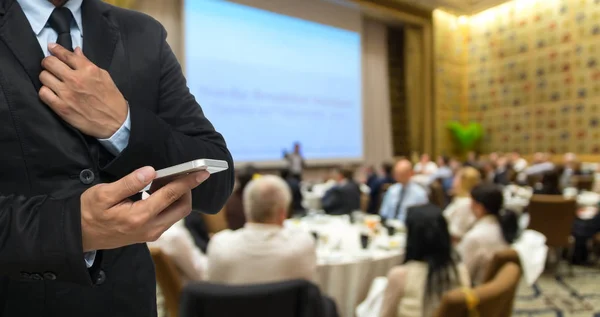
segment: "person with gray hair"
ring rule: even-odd
[[[207,252],[208,262],[207,280],[214,283],[233,284],[251,284],[275,282],[294,279],[305,279],[313,282],[316,272],[316,249],[313,237],[308,233],[283,227],[283,222],[287,217],[289,207],[291,203],[291,193],[286,182],[278,176],[266,175],[251,181],[244,190],[243,197],[247,222],[243,228],[233,231],[227,230],[217,233],[210,241]]]

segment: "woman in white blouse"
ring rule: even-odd
[[[454,198],[444,211],[444,216],[448,222],[450,235],[452,236],[455,241],[459,241],[470,228],[472,227],[476,220],[475,216],[471,210],[471,190],[481,182],[481,176],[478,170],[472,167],[465,167],[458,171],[457,175],[455,176],[452,189],[454,194]]]
[[[471,192],[472,202],[472,210],[475,217],[477,219],[472,229],[467,232],[456,248],[468,270],[472,281],[476,285],[483,283],[483,276],[489,265],[489,263],[495,253],[507,248],[516,238],[518,227],[517,217],[515,213],[507,210],[503,210],[503,194],[499,187],[493,184],[484,183],[475,187]]]

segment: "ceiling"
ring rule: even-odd
[[[506,0],[394,0],[394,1],[430,9],[434,9],[439,8],[448,10],[458,14],[464,14],[468,15],[476,13],[500,4],[508,1]]]

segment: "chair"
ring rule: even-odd
[[[577,204],[575,199],[567,199],[559,195],[533,195],[528,208],[530,219],[528,229],[534,230],[539,232],[546,236],[546,245],[553,250],[559,255],[561,250],[567,250],[572,254],[571,242],[572,244],[571,233],[572,227],[576,216]],[[572,268],[569,260],[569,267],[571,273]],[[569,259],[572,257],[570,253]]]
[[[513,304],[516,291],[521,275],[521,269],[516,263],[507,263],[501,269],[495,277],[491,281],[473,289],[457,289],[450,291],[443,295],[440,305],[434,316],[439,317],[466,317],[470,316],[493,317],[510,317],[512,313]]]
[[[171,259],[159,248],[150,248],[150,252],[155,265],[156,277],[164,298],[167,314],[171,317],[175,317],[179,315],[179,305],[183,284],[179,271]]]
[[[593,176],[585,175],[587,176],[581,175],[577,175],[579,176],[573,176],[571,179],[573,186],[577,188],[580,191],[592,191],[594,186],[594,178]]]
[[[508,263],[514,263],[521,266],[520,259],[518,254],[516,250],[509,248],[495,253],[484,275],[483,283],[491,282],[504,265]]]
[[[330,299],[322,296],[317,286],[305,280],[293,280],[282,282],[252,285],[225,285],[206,283],[192,283],[187,285],[183,291],[180,307],[180,317],[227,316],[296,317],[338,317],[337,310],[334,302]]]
[[[446,196],[442,185],[440,180],[434,180],[430,185],[430,202],[435,205],[443,209],[446,207]]]

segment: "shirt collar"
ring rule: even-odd
[[[49,18],[55,8],[55,6],[50,2],[46,0],[17,0],[28,20],[36,36],[41,32],[46,25]],[[64,5],[64,7],[68,8],[72,13],[77,26],[81,34],[83,34],[82,20],[81,13],[81,8],[83,0],[69,0]]]

